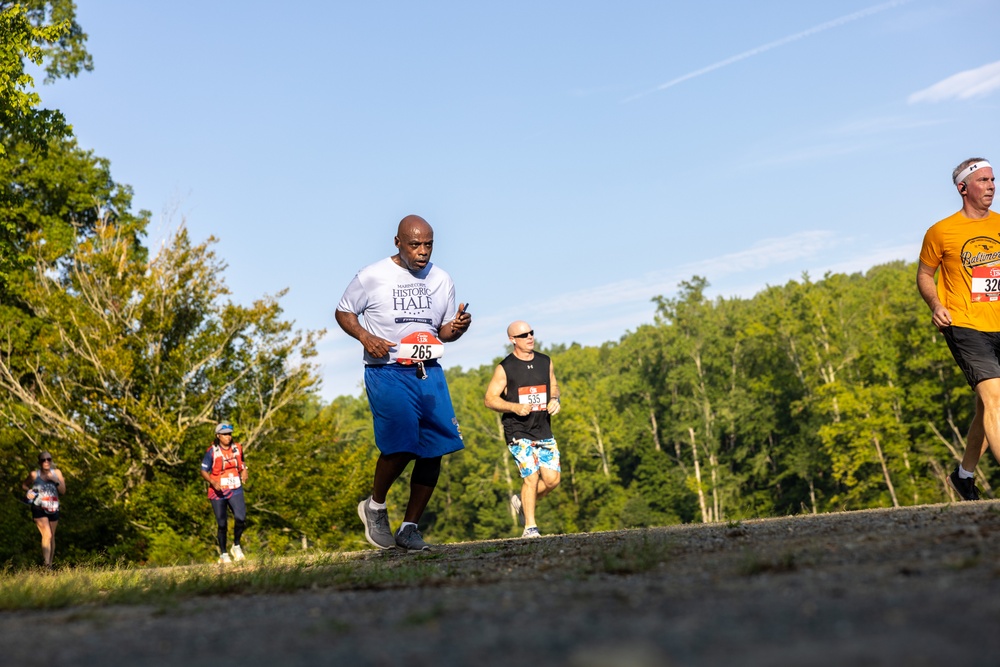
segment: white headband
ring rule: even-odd
[[[981,160],[970,165],[965,169],[959,173],[955,181],[956,185],[963,182],[965,179],[975,171],[981,168],[987,167],[991,167],[991,164],[985,160]]]

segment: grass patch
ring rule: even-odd
[[[199,596],[289,593],[294,591],[319,588],[354,589],[384,589],[428,584],[446,578],[444,570],[428,555],[419,559],[411,557],[385,559],[371,558],[347,558],[337,553],[310,557],[299,556],[249,561],[236,565],[222,566],[217,564],[167,568],[113,567],[91,567],[45,572],[0,573],[0,610],[55,609],[86,605],[141,604],[152,605],[166,613],[181,600]]]
[[[490,544],[485,546],[477,548],[472,552],[475,555],[483,555],[487,554],[500,552],[502,550],[498,545]]]
[[[402,622],[404,625],[417,626],[425,625],[441,619],[445,614],[446,610],[442,604],[436,603],[427,609],[414,611],[405,616]]]
[[[788,552],[783,553],[775,558],[765,558],[753,552],[747,552],[739,569],[740,573],[745,576],[751,576],[769,573],[783,573],[795,571],[798,567],[794,553]]]
[[[975,568],[980,565],[982,560],[981,555],[978,550],[974,550],[973,553],[959,556],[945,561],[945,566],[952,570],[959,571]]]
[[[644,530],[637,533],[630,533],[621,543],[600,552],[599,557],[588,573],[603,573],[621,575],[643,573],[654,569],[666,561],[671,553],[672,541],[662,536],[652,536],[649,531]]]
[[[738,537],[746,537],[749,533],[748,529],[744,526],[740,520],[729,520],[726,524],[725,533],[727,537],[735,538]]]

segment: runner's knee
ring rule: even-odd
[[[439,477],[441,466],[441,457],[435,457],[431,458],[423,458],[415,460],[413,471],[411,477],[411,484],[416,484],[431,487],[435,487]]]

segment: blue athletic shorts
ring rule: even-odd
[[[373,418],[376,445],[383,454],[409,452],[420,458],[437,457],[460,450],[464,447],[460,430],[454,411],[443,370],[437,362],[424,363],[427,379],[420,379],[418,365],[389,364],[381,366],[365,366],[364,382]]]
[[[561,471],[560,456],[556,440],[552,438],[536,441],[525,438],[512,440],[508,447],[517,463],[520,474],[522,478],[528,477],[543,467],[557,472]]]

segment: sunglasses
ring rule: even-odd
[[[51,462],[53,459],[51,457],[47,457],[45,458],[41,458],[40,457],[39,462]]]
[[[530,336],[534,337],[534,332],[535,331],[531,330],[530,331],[523,333],[518,334],[511,336],[514,338],[524,339]]]

